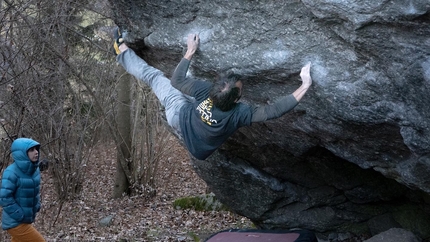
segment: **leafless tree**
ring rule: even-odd
[[[118,98],[118,70],[111,47],[110,30],[113,23],[109,16],[110,10],[103,0],[92,2],[81,0],[52,1],[44,0],[2,0],[1,4],[0,19],[0,77],[0,151],[3,156],[0,168],[4,167],[10,162],[9,149],[11,142],[18,137],[30,137],[42,143],[41,156],[50,160],[50,171],[53,176],[58,198],[62,201],[74,198],[79,195],[85,178],[85,166],[90,160],[93,149],[101,137],[108,147],[113,140],[112,148],[117,148],[120,159],[118,169],[124,179],[122,188],[114,192],[117,194],[129,194],[142,193],[153,195],[156,189],[155,174],[158,168],[158,162],[166,148],[168,133],[162,124],[159,104],[151,91],[142,86],[132,87],[133,92],[123,89],[122,97],[127,94],[132,95],[127,121],[124,121],[124,113],[120,113]],[[129,84],[139,85],[133,78]],[[124,123],[130,126],[128,131],[124,127]],[[128,144],[123,146],[125,138]]]
[[[101,127],[106,116],[100,103],[104,103],[112,97],[113,90],[111,86],[114,75],[109,67],[114,63],[106,61],[112,59],[112,53],[108,52],[105,41],[101,41],[90,29],[95,25],[103,23],[107,18],[100,17],[92,26],[83,26],[85,13],[92,14],[96,13],[87,1],[57,1],[35,0],[26,1],[4,0],[2,4],[0,38],[0,45],[2,56],[0,88],[2,131],[4,159],[8,157],[8,149],[12,140],[18,137],[30,137],[42,143],[41,154],[49,160],[59,199],[64,200],[72,198],[79,194],[84,176],[85,163],[88,162],[92,149],[98,140]]]
[[[120,103],[114,118],[116,124],[110,127],[114,129],[112,134],[118,147],[117,171],[115,180],[114,197],[118,198],[125,194],[138,194],[147,197],[151,197],[155,195],[156,189],[156,182],[155,178],[158,170],[160,161],[169,147],[170,134],[164,125],[162,108],[159,102],[148,86],[139,82],[134,78],[125,72],[119,80],[119,84],[117,89]]]

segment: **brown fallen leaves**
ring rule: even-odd
[[[172,205],[175,199],[187,196],[196,196],[205,193],[206,187],[204,181],[199,178],[190,165],[188,157],[183,147],[178,144],[175,138],[172,138],[173,147],[163,160],[157,177],[158,183],[156,197],[148,200],[142,196],[126,197],[119,199],[112,199],[116,157],[115,149],[105,149],[106,146],[100,146],[94,153],[93,158],[87,164],[83,191],[81,197],[73,201],[64,203],[60,212],[60,204],[56,199],[52,179],[47,171],[42,173],[42,209],[36,219],[35,227],[40,231],[47,241],[198,241],[202,241],[212,234],[218,231],[231,228],[249,228],[253,225],[248,219],[226,211],[212,211],[200,212],[189,209],[185,210],[175,210]],[[99,221],[109,216],[113,217],[109,226],[100,226]],[[9,241],[10,237],[3,230],[0,234],[0,241]]]

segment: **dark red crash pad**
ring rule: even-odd
[[[269,230],[247,229],[232,229],[218,232],[209,237],[205,242],[317,242],[317,240],[314,233],[306,230]]]

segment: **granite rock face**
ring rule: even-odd
[[[170,76],[185,51],[187,34],[198,33],[201,39],[201,45],[191,64],[190,74],[211,81],[218,73],[233,71],[243,76],[245,85],[242,101],[258,105],[273,102],[277,98],[293,91],[300,85],[299,73],[302,66],[312,61],[311,73],[314,83],[299,105],[291,112],[278,119],[256,124],[241,129],[214,154],[205,161],[192,160],[196,170],[221,201],[238,213],[251,218],[257,226],[264,228],[304,228],[323,233],[334,232],[371,233],[378,225],[405,228],[424,238],[430,237],[430,4],[427,0],[292,0],[278,1],[222,0],[206,1],[162,0],[152,1],[123,0],[111,2],[115,15],[115,21],[125,32],[125,39],[148,63],[162,70]]]

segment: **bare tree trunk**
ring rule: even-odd
[[[117,152],[117,166],[113,196],[115,198],[120,198],[124,193],[128,195],[130,194],[130,182],[126,174],[125,170],[131,171],[130,165],[132,164],[131,157],[131,149],[132,145],[131,130],[130,90],[132,78],[129,74],[125,74],[120,77],[120,79],[117,90],[118,90],[118,100],[119,104],[118,107],[117,124],[119,135],[121,142],[119,145]]]

